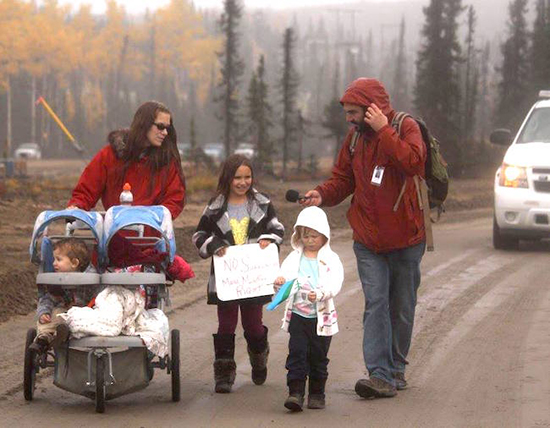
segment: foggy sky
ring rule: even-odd
[[[404,0],[278,0],[275,2],[272,0],[244,0],[244,3],[247,8],[265,8],[278,9],[304,7],[326,5],[337,5],[355,3],[390,3]],[[127,12],[132,13],[143,13],[148,8],[151,10],[168,4],[170,0],[156,0],[154,3],[149,0],[115,0],[120,4],[124,5]],[[92,12],[100,14],[106,11],[105,0],[59,0],[59,4],[69,4],[76,10],[80,4],[88,4],[92,5]],[[223,4],[223,0],[193,0],[194,4],[199,8],[221,8]],[[421,0],[408,0],[417,2]]]

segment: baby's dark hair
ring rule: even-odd
[[[81,272],[85,271],[90,263],[90,253],[88,247],[82,239],[72,237],[70,238],[65,238],[58,241],[53,245],[53,250],[59,250],[70,259],[78,259],[79,263],[77,270]]]

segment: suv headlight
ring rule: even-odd
[[[528,184],[527,177],[526,168],[512,165],[503,164],[501,168],[499,179],[499,185],[505,187],[524,188],[528,188]]]

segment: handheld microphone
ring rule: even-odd
[[[309,197],[307,197],[300,195],[298,191],[293,189],[291,189],[286,192],[285,199],[289,202],[298,202],[302,200],[309,199]]]

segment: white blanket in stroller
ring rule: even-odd
[[[64,318],[71,332],[72,337],[77,338],[88,336],[111,336],[126,335],[133,336],[137,335],[141,337],[149,351],[163,358],[168,352],[169,326],[167,316],[159,309],[144,310],[145,301],[139,290],[132,291],[120,286],[108,286],[96,296],[94,308],[84,307],[73,307],[66,313],[58,315]]]

